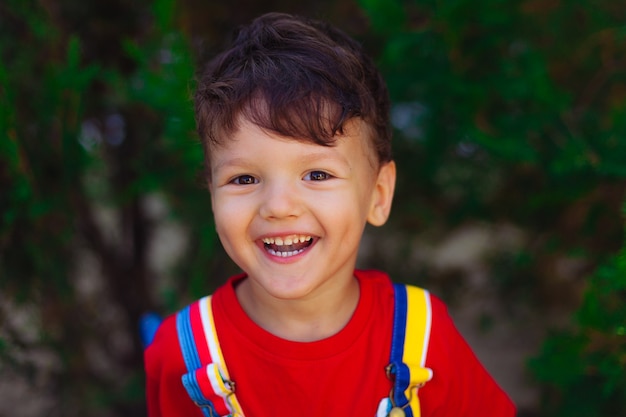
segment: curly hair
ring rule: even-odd
[[[391,131],[389,121],[389,99],[386,85],[373,61],[356,41],[341,31],[325,23],[281,13],[270,13],[258,17],[250,25],[240,28],[231,46],[211,60],[199,75],[197,88],[194,97],[197,127],[205,152],[205,162],[208,170],[211,147],[220,145],[237,130],[241,118],[278,135],[325,146],[333,146],[337,134],[342,134],[345,123],[353,118],[361,118],[369,127],[369,136],[380,164],[391,160]]]

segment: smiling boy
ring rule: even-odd
[[[366,224],[383,225],[389,216],[397,171],[391,157],[391,136],[388,120],[389,103],[385,85],[374,65],[355,41],[328,25],[283,14],[267,14],[242,29],[231,47],[211,61],[200,77],[195,99],[199,134],[204,144],[207,178],[217,233],[226,251],[243,272],[188,309],[190,334],[184,332],[187,322],[173,315],[164,321],[146,353],[148,411],[151,417],[232,415],[253,417],[276,416],[381,416],[392,385],[385,369],[389,362],[395,293],[389,277],[382,272],[355,270],[359,242]],[[421,406],[412,415],[435,416],[514,416],[513,404],[482,367],[455,328],[442,302],[429,295],[431,321],[425,365],[432,378],[419,392]],[[189,334],[198,355],[212,358],[211,364],[198,363],[197,372],[180,340]],[[220,389],[223,404],[198,406]]]
[[[213,150],[211,155],[212,171],[210,183],[216,227],[222,243],[228,254],[249,275],[236,288],[237,297],[243,309],[260,326],[271,333],[288,340],[307,342],[326,338],[338,332],[349,320],[359,299],[359,286],[353,275],[358,246],[366,221],[378,225],[384,224],[389,212],[395,176],[394,162],[379,163],[370,146],[366,128],[361,120],[348,121],[332,146],[323,146],[281,137],[242,119],[238,130],[228,143]]]

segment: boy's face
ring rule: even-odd
[[[395,166],[392,161],[379,168],[363,122],[355,119],[349,122],[334,146],[328,147],[273,135],[243,120],[239,129],[226,143],[212,149],[210,190],[212,194],[212,206],[218,234],[227,253],[248,275],[253,288],[275,299],[299,300],[326,294],[338,285],[343,285],[352,278],[359,244],[366,222],[382,226],[389,214],[395,181]]]

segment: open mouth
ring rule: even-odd
[[[303,235],[293,235],[295,236],[281,237],[263,238],[263,244],[268,253],[274,256],[285,257],[294,256],[301,253],[313,243],[313,239],[311,236]]]

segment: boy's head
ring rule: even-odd
[[[342,298],[359,296],[353,275],[360,240],[366,223],[377,226],[385,223],[389,214],[395,181],[395,166],[391,158],[388,124],[388,98],[385,85],[378,71],[356,42],[337,30],[325,25],[282,14],[267,14],[240,31],[232,47],[211,61],[202,75],[196,95],[196,110],[200,135],[204,143],[216,230],[227,253],[250,278],[237,287],[242,300],[274,303],[280,300],[320,301]]]
[[[270,13],[257,18],[248,26],[241,28],[232,46],[209,62],[200,76],[195,98],[195,107],[199,133],[204,145],[208,175],[210,175],[211,149],[227,141],[239,128],[243,120],[275,134],[325,146],[333,146],[336,134],[342,135],[347,122],[354,118],[362,119],[368,128],[372,147],[376,156],[378,166],[391,160],[391,134],[388,120],[389,102],[386,86],[377,68],[358,43],[342,32],[326,24],[280,13]]]

